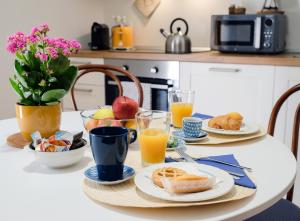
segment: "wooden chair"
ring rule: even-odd
[[[74,88],[78,80],[83,76],[87,74],[92,72],[96,72],[104,74],[109,77],[116,82],[118,88],[119,96],[123,96],[123,88],[121,83],[119,79],[112,71],[117,72],[124,75],[132,80],[137,88],[138,94],[138,103],[140,107],[142,107],[144,98],[143,91],[141,84],[138,78],[133,75],[133,74],[118,67],[110,65],[102,65],[91,64],[87,65],[82,65],[78,66],[78,71],[79,69],[80,73],[75,80],[73,85],[71,88],[71,96],[74,108],[77,112],[78,109],[76,99],[75,100]]]
[[[300,208],[291,202],[293,199],[294,185],[289,191],[287,195],[287,199],[281,199],[275,204],[271,207],[259,214],[250,218],[246,220],[248,221],[300,221]],[[268,128],[268,132],[272,137],[274,134],[275,127],[278,114],[282,106],[287,99],[296,92],[300,90],[300,84],[297,84],[284,93],[279,99],[276,103],[272,111],[269,122]],[[299,135],[300,111],[300,101],[296,109],[293,125],[292,139],[291,150],[297,160],[298,149]]]

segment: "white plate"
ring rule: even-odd
[[[134,180],[137,187],[143,192],[154,197],[170,201],[187,202],[191,202],[202,201],[216,198],[224,195],[230,191],[234,185],[234,181],[232,177],[226,172],[217,168],[210,166],[198,164],[183,162],[176,162],[172,163],[157,164],[145,168],[140,172],[136,175]],[[217,182],[212,189],[206,191],[194,193],[180,194],[172,194],[157,186],[152,182],[151,177],[154,170],[162,167],[173,167],[182,169],[192,174],[212,176],[216,177]]]
[[[228,130],[212,128],[208,126],[208,123],[209,119],[202,121],[202,130],[213,133],[227,135],[245,135],[252,134],[258,132],[260,128],[259,127],[257,124],[249,122],[243,122],[242,126],[241,126],[240,130]]]

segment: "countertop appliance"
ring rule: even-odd
[[[109,29],[107,25],[94,22],[91,28],[91,45],[90,43],[91,50],[105,50],[109,49]]]
[[[157,110],[168,110],[168,92],[174,88],[179,88],[179,62],[177,61],[134,60],[120,59],[104,59],[104,64],[108,64],[120,67],[134,74],[140,81],[142,85],[144,94],[144,101],[143,108]],[[112,105],[113,101],[118,95],[118,89],[116,83],[108,77],[105,77],[105,101],[106,105]],[[137,90],[133,82],[128,78],[122,75],[116,73],[122,83],[124,91],[124,95],[132,98],[137,100]]]
[[[133,32],[133,28],[128,22],[126,16],[120,17],[122,16],[116,16],[115,15],[114,20],[116,24],[112,27],[111,31],[112,33],[112,49],[117,50],[129,50],[133,49],[134,45]]]
[[[185,19],[180,18],[176,18],[171,22],[170,29],[170,33],[166,32],[164,29],[160,29],[161,34],[166,38],[165,48],[165,52],[167,53],[174,54],[180,54],[191,53],[191,41],[187,34],[188,34],[189,28],[188,24]],[[182,32],[181,27],[177,26],[176,31],[176,33],[173,29],[174,24],[178,21],[182,21],[184,23],[185,27],[185,32]]]
[[[285,15],[279,14],[252,14],[247,15],[212,15],[211,32],[211,49],[223,52],[255,53],[268,54],[275,54],[284,51],[286,43],[286,37],[287,19]]]

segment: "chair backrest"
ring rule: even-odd
[[[116,82],[118,89],[119,93],[119,97],[123,95],[123,88],[121,83],[119,79],[112,71],[117,72],[124,75],[132,80],[137,88],[138,94],[138,103],[141,108],[143,104],[144,95],[143,97],[143,90],[140,82],[138,78],[136,77],[131,73],[120,68],[116,66],[108,65],[104,65],[90,64],[88,65],[82,65],[78,66],[79,74],[75,80],[73,85],[71,88],[71,96],[74,108],[77,112],[78,109],[76,100],[74,92],[75,86],[79,79],[83,76],[87,74],[92,72],[96,72],[104,74],[109,77]]]
[[[297,84],[285,92],[278,100],[273,108],[269,121],[268,130],[268,134],[272,135],[273,137],[274,133],[277,117],[280,110],[284,102],[293,94],[298,91],[300,91],[300,84]],[[300,113],[300,101],[299,103],[296,110],[294,118],[292,136],[292,140],[291,149],[296,159],[297,159],[298,150],[299,134]],[[291,202],[293,198],[294,186],[293,186],[287,195],[287,199]]]

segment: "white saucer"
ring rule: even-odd
[[[128,166],[124,165],[123,174],[123,179],[112,181],[108,181],[100,180],[98,176],[98,174],[96,166],[91,167],[87,169],[84,173],[85,177],[91,181],[95,182],[102,185],[113,185],[121,183],[126,181],[132,178],[135,174],[135,170],[132,168]]]
[[[182,139],[187,142],[196,142],[206,139],[207,135],[208,134],[204,131],[201,132],[200,136],[195,138],[196,137],[186,137],[183,131],[184,130],[179,129],[181,130],[175,130],[172,132],[172,136],[176,137],[180,139]]]

